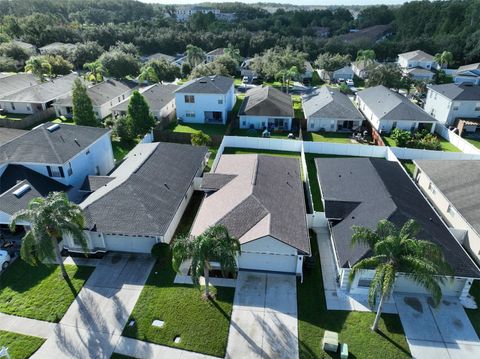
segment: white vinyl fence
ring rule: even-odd
[[[465,153],[474,154],[480,154],[480,149],[479,149],[467,141],[444,126],[438,123],[435,128],[435,132],[436,132],[455,146],[460,150]]]

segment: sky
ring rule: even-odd
[[[277,3],[299,5],[363,5],[386,4],[388,5],[404,3],[407,0],[211,0],[207,2],[232,2],[255,3],[263,2],[266,3]],[[205,2],[200,0],[194,1],[196,0],[140,0],[140,1],[148,3],[175,4],[191,4]]]

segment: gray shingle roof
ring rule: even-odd
[[[0,146],[0,163],[31,163],[54,164],[62,165],[84,150],[101,137],[107,134],[110,130],[100,128],[59,124],[59,128],[51,133],[46,129],[54,123],[47,122],[5,144]]]
[[[461,160],[457,161],[449,160],[415,160],[415,162],[430,179],[437,188],[443,193],[456,209],[479,234],[480,232],[480,169],[480,161],[471,161]]]
[[[23,89],[0,98],[0,101],[17,102],[45,103],[66,95],[72,90],[73,82],[79,76],[75,73],[73,73],[34,86]]]
[[[457,72],[469,71],[476,70],[480,70],[480,63],[472,63],[474,64],[469,64],[461,66],[457,69]]]
[[[113,180],[116,177],[106,176],[87,176],[84,181],[81,187],[80,188],[81,191],[89,192],[93,192],[104,186]]]
[[[450,84],[434,85],[430,85],[429,88],[434,91],[452,100],[463,101],[480,101],[480,86],[458,85],[452,83]]]
[[[203,177],[202,185],[201,186],[203,190],[218,190],[220,189],[227,184],[236,177],[236,175],[232,175],[216,173],[205,173]]]
[[[417,238],[432,241],[441,247],[445,257],[457,276],[480,278],[480,273],[472,261],[416,187],[398,163],[376,158],[316,158],[316,163],[318,178],[325,203],[326,216],[330,219],[337,219],[332,222],[332,234],[340,267],[351,267],[361,259],[369,255],[369,248],[365,246],[351,246],[352,229],[353,225],[365,226],[374,229],[379,220],[388,219],[400,227],[409,219],[415,219],[422,229]]]
[[[0,77],[0,98],[10,94],[15,93],[26,88],[37,85],[38,82],[33,74],[27,73],[17,73],[19,74],[7,75]]]
[[[175,61],[175,57],[173,56],[161,53],[156,53],[146,57],[146,61],[152,61],[162,59],[166,60],[169,63]]]
[[[207,55],[220,56],[224,55],[224,52],[225,48],[219,48],[215,49],[207,53]]]
[[[357,93],[357,95],[365,104],[380,120],[384,118],[394,121],[400,121],[405,120],[409,121],[432,122],[436,122],[435,119],[405,97],[381,85],[368,88]]]
[[[178,85],[170,84],[156,84],[139,90],[140,92],[145,99],[151,111],[159,111],[166,105],[173,100],[175,96],[174,93],[179,87]],[[112,111],[127,111],[129,102],[129,100],[125,100],[120,103],[112,108]]]
[[[281,91],[269,86],[260,86],[248,91],[244,100],[239,110],[239,115],[258,116],[269,116],[290,117],[294,117],[294,113],[292,99],[290,95],[286,94]]]
[[[399,56],[403,57],[409,60],[424,61],[433,61],[433,56],[421,50],[414,50],[416,51],[412,51],[404,53],[399,54]]]
[[[17,137],[22,135],[28,132],[29,131],[15,129],[5,128],[1,128],[0,131],[0,146],[12,140]]]
[[[146,146],[156,146],[152,153],[120,183],[115,183],[116,178],[101,189],[107,191],[94,201],[83,207],[87,222],[87,227],[91,229],[95,227],[98,232],[129,235],[152,236],[163,236],[167,230],[189,188],[207,153],[207,148],[170,143],[146,144]],[[96,196],[94,192],[91,196]],[[123,163],[128,166],[127,162]]]
[[[234,84],[233,78],[224,76],[215,75],[213,76],[206,76],[202,77],[189,81],[181,86],[174,92],[181,93],[189,93],[212,94],[226,94]]]
[[[363,120],[363,117],[359,111],[348,97],[339,90],[338,89],[325,86],[314,89],[308,93],[302,96],[303,107],[304,113],[306,118],[314,117],[325,118],[354,119]]]
[[[48,44],[44,46],[39,48],[40,53],[49,53],[59,51],[73,51],[76,47],[76,45],[71,43],[53,42],[55,43]]]

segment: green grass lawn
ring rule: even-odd
[[[480,140],[476,139],[468,138],[463,138],[467,141],[476,147],[480,149]]]
[[[308,175],[314,210],[315,211],[320,212],[324,211],[321,193],[317,177],[317,172],[315,164],[315,158],[323,156],[321,155],[305,153],[305,155],[307,166]]]
[[[480,337],[480,307],[476,309],[466,309],[466,312],[478,336]],[[476,303],[480,306],[480,282],[479,280],[475,280],[470,290],[470,294],[475,298]]]
[[[69,124],[74,125],[76,124],[73,118],[67,118],[63,116],[60,116],[52,121],[53,123],[64,124]]]
[[[416,166],[415,165],[411,160],[400,160],[400,161],[405,168],[407,172],[408,172],[411,177],[413,177]]]
[[[112,147],[114,158],[117,163],[123,160],[128,153],[140,142],[140,139],[136,139],[135,141],[126,143],[122,141],[116,140],[112,140]]]
[[[70,279],[70,283],[64,280],[61,275],[59,266],[55,265],[48,265],[40,264],[36,266],[30,266],[19,258],[1,275],[0,290],[0,312],[35,319],[52,322],[59,322],[78,293],[94,269],[91,267],[76,266],[70,265],[66,266]]]
[[[189,133],[193,134],[201,131],[206,134],[210,136],[215,135],[224,136],[227,125],[207,124],[189,124],[185,123],[183,124],[175,124],[169,128],[172,132],[183,133]]]
[[[349,358],[365,359],[370,358],[395,359],[410,358],[409,350],[398,315],[382,314],[378,332],[373,333],[370,329],[376,314],[363,312],[335,311],[328,311],[326,307],[317,242],[313,236],[312,245],[312,251],[315,258],[316,267],[304,270],[304,282],[297,281],[298,321],[298,327],[300,359],[329,358],[338,358],[338,355],[325,352],[321,349],[321,340],[325,330],[338,332],[340,341],[349,344]]]
[[[323,142],[337,143],[348,144],[352,144],[351,138],[352,134],[351,133],[331,132],[318,133],[310,132],[304,132],[304,141]]]
[[[441,149],[442,151],[451,152],[461,152],[458,148],[442,137],[437,135],[436,137],[437,137],[440,142]],[[395,140],[394,141],[392,137],[384,135],[382,138],[384,141],[386,146],[393,147],[397,147]]]
[[[36,337],[19,334],[0,330],[0,347],[7,347],[10,355],[12,359],[24,359],[29,358],[32,354],[36,352],[41,345],[45,342],[45,339]]]
[[[302,100],[300,95],[292,95],[293,106],[296,120],[297,119],[300,120],[304,119],[304,115],[302,105]]]
[[[4,115],[1,115],[0,113],[0,119],[6,119],[16,121],[21,120],[30,115],[26,114],[18,114],[12,113],[8,113]]]

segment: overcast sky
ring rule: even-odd
[[[261,2],[272,3],[277,3],[299,5],[362,5],[385,4],[400,4],[405,2],[405,0],[320,0],[322,1],[316,0],[266,0],[212,0],[208,2],[232,2],[255,3]],[[200,3],[203,1],[187,0],[141,0],[139,1],[150,3],[173,4],[193,4]]]

